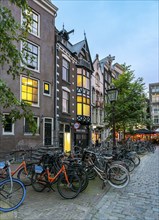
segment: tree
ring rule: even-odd
[[[119,92],[117,101],[113,104],[115,104],[115,113],[114,113],[116,128],[117,131],[123,131],[124,135],[124,139],[125,137],[125,131],[129,131],[133,130],[133,127],[139,125],[144,125],[147,123],[146,110],[146,96],[144,92],[145,88],[142,77],[135,80],[134,71],[130,70],[130,66],[129,66],[124,65],[126,64],[122,65],[124,70],[122,74],[120,74],[119,78],[115,80],[113,80],[113,83],[118,90],[118,92]],[[107,103],[105,107],[105,121],[107,122],[108,126],[112,127],[112,107],[111,103]]]
[[[0,65],[1,75],[4,65],[6,69],[7,68],[6,72],[2,74],[9,74],[14,80],[19,77],[21,73],[25,73],[25,74],[29,75],[29,71],[26,70],[25,67],[20,66],[20,62],[25,64],[24,60],[27,59],[27,53],[24,58],[23,51],[18,51],[17,45],[21,42],[25,42],[29,29],[29,24],[33,21],[29,15],[26,11],[31,11],[27,3],[27,0],[9,0],[7,1],[11,3],[22,9],[22,13],[24,18],[23,27],[15,20],[10,9],[4,6],[6,2],[6,0],[0,0]],[[7,85],[5,81],[5,77],[1,77],[4,79],[0,79],[0,107],[1,105],[0,114],[0,120],[4,126],[6,121],[2,113],[7,110],[10,112],[9,117],[13,123],[18,119],[25,117],[28,121],[30,125],[32,132],[35,133],[37,128],[30,105],[18,99]]]

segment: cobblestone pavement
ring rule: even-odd
[[[56,189],[56,192],[49,192],[45,191],[41,193],[36,192],[30,187],[27,188],[27,195],[23,205],[13,212],[0,214],[0,220],[158,220],[159,218],[159,150],[159,146],[153,154],[147,154],[141,158],[141,163],[131,175],[131,179],[129,185],[123,189],[114,189],[108,186],[102,189],[102,182],[98,179],[90,181],[89,185],[85,191],[81,193],[78,197],[72,200],[66,200],[61,198]]]

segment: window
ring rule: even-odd
[[[30,31],[33,35],[38,36],[40,36],[40,15],[36,13],[36,12],[32,10],[31,14],[32,20],[32,22],[30,27]]]
[[[22,77],[21,88],[21,99],[26,102],[31,104],[33,106],[39,106],[39,84],[38,80],[32,79],[33,78]]]
[[[3,128],[3,134],[6,135],[13,135],[14,133],[14,124],[12,123],[12,119],[10,118],[8,114],[4,114],[5,120],[5,124]]]
[[[22,50],[23,56],[23,61],[25,65],[29,68],[34,70],[39,71],[39,47],[36,45],[29,42],[23,42]]]
[[[67,60],[63,59],[62,62],[62,79],[68,82],[69,82],[69,62]]]
[[[90,115],[90,98],[82,96],[77,96],[77,115],[91,116]]]
[[[159,116],[157,115],[156,117],[155,115],[153,119],[154,123],[155,124],[159,124]]]
[[[46,82],[44,82],[43,87],[43,91],[44,95],[51,96],[51,84]]]
[[[98,73],[96,73],[95,80],[96,85],[99,87],[100,85],[100,78]]]
[[[30,9],[30,11],[26,10],[26,15],[29,15],[31,18],[32,19],[30,24],[29,25],[29,32],[34,35],[39,37],[40,35],[40,15],[36,12],[34,10]],[[24,16],[22,18],[22,25],[25,25],[26,27],[26,20]]]
[[[63,90],[62,95],[62,112],[69,113],[69,92],[67,92]]]
[[[24,126],[24,133],[27,134],[32,134],[29,122],[25,117]],[[39,118],[38,117],[34,117],[34,119],[37,125],[37,130],[36,134],[39,134]]]
[[[89,79],[87,77],[83,76],[83,87],[89,90]]]

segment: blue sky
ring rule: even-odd
[[[52,0],[53,4],[58,8],[56,20],[56,27],[61,31],[63,24],[67,31],[74,29],[75,33],[70,35],[70,42],[74,44],[84,39],[84,33],[85,31],[91,54],[92,60],[94,60],[96,54],[99,54],[99,58],[102,59],[110,54],[115,57],[114,63],[117,62],[120,64],[126,63],[127,65],[131,65],[131,69],[134,70],[135,78],[142,77],[147,87],[149,83],[159,82],[159,27],[159,0],[93,0],[95,1],[88,0]]]

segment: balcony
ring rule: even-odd
[[[83,59],[79,59],[78,65],[88,68],[90,70],[91,70],[91,66],[89,62]]]

